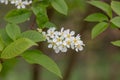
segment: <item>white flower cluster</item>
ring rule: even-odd
[[[64,28],[61,28],[61,31],[56,31],[56,29],[54,27],[49,29],[48,28],[47,32],[42,32],[44,36],[45,34],[48,44],[49,42],[48,48],[53,48],[54,49],[56,53],[63,52],[67,52],[67,49],[70,48],[71,48],[77,51],[78,53],[78,51],[82,51],[83,49],[84,44],[82,40],[81,41],[80,36],[79,33],[76,37],[75,35],[75,32],[73,31],[68,30],[70,29],[64,30]],[[37,30],[41,32],[41,30],[39,29]]]
[[[10,1],[10,3],[15,5],[18,9],[23,8],[27,7],[26,6],[26,5],[30,5],[32,2],[32,0],[0,0],[0,3],[5,3],[7,5]]]

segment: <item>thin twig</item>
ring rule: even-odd
[[[38,64],[34,64],[32,65],[33,69],[33,80],[41,80],[39,78],[40,72],[39,65]]]
[[[69,63],[68,63],[67,70],[65,71],[64,77],[63,77],[63,80],[69,80],[70,77],[76,63],[76,60],[77,60],[78,56],[77,54],[74,54],[74,52],[73,52],[74,55],[72,55],[70,57]],[[80,29],[81,34],[83,34],[86,31],[87,23],[84,21],[84,22],[82,22],[82,26],[84,26],[84,27],[82,27],[82,29]],[[91,7],[91,9],[88,10],[86,10],[87,12],[84,14],[83,18],[86,17],[89,14],[94,11],[93,10],[95,11],[95,9],[93,9],[95,7],[89,6],[89,8]],[[92,9],[92,10],[91,10]],[[83,19],[84,20],[84,19]]]
[[[31,25],[30,24],[30,29],[32,29],[33,30],[35,26],[36,20],[36,18],[34,14],[33,17],[33,21]]]

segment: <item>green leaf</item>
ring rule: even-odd
[[[111,42],[114,46],[116,46],[120,47],[120,40],[115,41]]]
[[[96,13],[92,14],[85,18],[85,21],[94,22],[95,22],[108,21],[108,20],[107,16],[101,13]]]
[[[42,14],[46,15],[47,17],[46,6],[45,5],[39,4],[33,4],[35,5],[31,5],[33,6],[31,7],[35,15],[37,15],[41,13]]]
[[[4,29],[0,29],[0,34],[4,42],[5,46],[9,45],[13,40],[9,37],[5,29],[3,28]]]
[[[5,47],[4,42],[0,34],[0,50],[1,52],[4,48]]]
[[[9,36],[12,40],[15,40],[20,36],[21,32],[19,26],[15,24],[7,24],[6,29],[6,31]]]
[[[36,21],[38,25],[40,28],[45,28],[43,26],[47,21],[48,23],[48,18],[46,8],[46,6],[38,4],[37,5],[33,5],[32,8],[33,11],[36,16]]]
[[[1,74],[0,72],[1,77],[6,77],[7,74],[8,76],[9,71],[13,70],[13,69],[19,60],[15,58],[11,58],[13,59],[8,59],[3,62],[5,63],[2,63],[3,68],[2,69]]]
[[[45,55],[41,52],[37,50],[29,50],[27,51],[23,54],[22,55],[23,58],[28,62],[32,64],[39,64],[51,72],[62,78],[61,73],[56,63],[51,59],[47,56]]]
[[[47,7],[49,6],[51,0],[33,0],[32,5],[41,4]]]
[[[92,40],[94,38],[107,29],[108,25],[108,23],[104,22],[100,22],[102,23],[98,23],[92,30]]]
[[[114,12],[115,11],[120,17],[120,8],[119,10],[120,6],[120,2],[118,1],[112,1],[111,4],[111,6]]]
[[[78,9],[81,11],[85,11],[86,9],[86,4],[87,6],[86,1],[88,0],[65,0],[69,7],[69,11],[75,9],[79,10]]]
[[[35,42],[45,41],[45,37],[40,33],[36,31],[32,30],[28,30],[30,31],[23,32],[21,35],[21,37],[27,38]]]
[[[50,22],[46,22],[44,25],[45,29],[46,28],[56,27],[56,25]]]
[[[63,15],[67,15],[68,9],[66,2],[63,0],[53,0],[52,2],[51,0],[51,5],[52,5],[54,9],[60,13],[65,14]]]
[[[120,17],[116,17],[112,19],[111,22],[119,28],[120,28]]]
[[[0,73],[2,69],[2,63],[0,63]]]
[[[6,59],[14,58],[14,57],[18,56],[28,49],[34,45],[38,45],[37,44],[30,40],[26,38],[22,38],[20,39],[19,39],[15,41],[6,47],[3,51],[1,55],[1,58]]]
[[[110,23],[110,28],[112,29],[119,28],[117,26],[112,23]]]
[[[5,20],[11,23],[21,23],[27,21],[31,15],[31,12],[29,10],[25,9],[18,9],[16,10],[12,10],[5,16]]]
[[[101,1],[88,1],[88,3],[102,10],[107,13],[110,18],[112,18],[112,10],[110,6],[106,3]]]

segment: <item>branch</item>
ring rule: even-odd
[[[37,16],[33,15],[33,21],[31,25],[30,24],[30,29],[33,30],[35,26],[36,22],[36,17]]]

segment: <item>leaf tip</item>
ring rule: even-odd
[[[96,37],[92,35],[91,39],[94,39]]]
[[[58,76],[62,79],[63,79],[63,76],[61,75]]]
[[[109,43],[113,44],[112,45],[116,46],[115,41],[113,41]]]
[[[0,63],[0,73],[2,70],[2,63]]]

